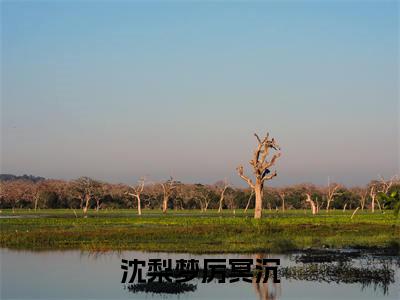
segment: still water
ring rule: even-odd
[[[1,265],[1,299],[161,299],[315,299],[400,299],[400,262],[399,257],[354,256],[346,259],[334,257],[328,261],[322,261],[302,255],[263,255],[264,258],[279,258],[281,262],[280,268],[280,283],[274,283],[258,284],[249,282],[221,283],[216,282],[202,283],[200,278],[190,281],[191,289],[178,294],[132,291],[121,283],[123,272],[121,268],[121,259],[133,260],[135,258],[147,261],[151,258],[172,259],[198,259],[201,265],[203,258],[249,258],[256,259],[256,255],[207,255],[154,253],[134,251],[95,253],[76,251],[31,252],[0,249]]]

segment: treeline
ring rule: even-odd
[[[21,176],[8,175],[1,176],[0,187],[0,208],[29,208],[33,209],[48,208],[97,209],[138,208],[138,200],[136,196],[139,192],[140,200],[142,209],[200,209],[204,212],[208,209],[237,209],[254,208],[254,195],[250,189],[234,187],[223,181],[210,185],[200,184],[187,184],[171,179],[164,182],[147,184],[143,181],[136,186],[130,186],[123,184],[113,184],[84,177],[69,181],[50,179],[32,176]],[[276,188],[269,187],[265,188],[263,196],[263,204],[265,209],[277,209],[281,210],[310,208],[306,201],[308,193],[320,209],[332,208],[337,209],[353,209],[357,207],[361,209],[369,209],[374,202],[377,210],[381,206],[377,195],[382,192],[387,194],[395,190],[400,190],[400,182],[395,177],[390,180],[373,180],[367,186],[350,188],[337,184],[331,184],[327,186],[318,186],[311,184],[302,184]]]

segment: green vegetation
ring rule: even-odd
[[[383,202],[384,208],[389,209],[393,209],[394,214],[397,218],[399,216],[400,208],[400,195],[398,191],[393,191],[389,196],[384,193],[381,193],[378,195],[379,197]]]
[[[384,213],[358,212],[351,220],[351,211],[344,212],[340,210],[324,212],[312,217],[310,211],[290,210],[285,212],[265,210],[262,220],[253,220],[253,211],[236,210],[235,215],[232,210],[225,210],[219,215],[214,209],[203,213],[195,210],[171,211],[163,215],[160,210],[144,210],[142,216],[137,216],[135,210],[108,210],[90,211],[88,218],[83,218],[81,211],[55,209],[43,210],[36,211],[30,210],[3,210],[0,216],[0,246],[15,249],[39,250],[54,249],[109,250],[132,250],[207,253],[282,252],[312,247],[319,248],[325,247],[332,248],[351,247],[400,249],[400,220],[389,211]]]

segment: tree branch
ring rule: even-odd
[[[237,166],[237,170],[240,177],[245,181],[246,181],[251,188],[254,188],[254,185],[251,179],[244,175],[243,166],[239,166],[238,168]]]

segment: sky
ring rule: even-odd
[[[1,1],[1,173],[30,174],[52,178],[70,179],[85,176],[112,182],[134,183],[143,175],[153,182],[165,179],[171,175],[184,182],[212,183],[226,177],[233,185],[245,185],[234,169],[243,163],[247,174],[252,175],[248,162],[256,145],[254,134],[264,135],[268,130],[282,148],[282,156],[276,164],[278,176],[268,183],[274,186],[304,183],[326,184],[328,179],[351,186],[366,183],[380,175],[388,177],[399,172],[399,1],[275,1],[257,2],[209,1],[205,2],[139,1]]]

